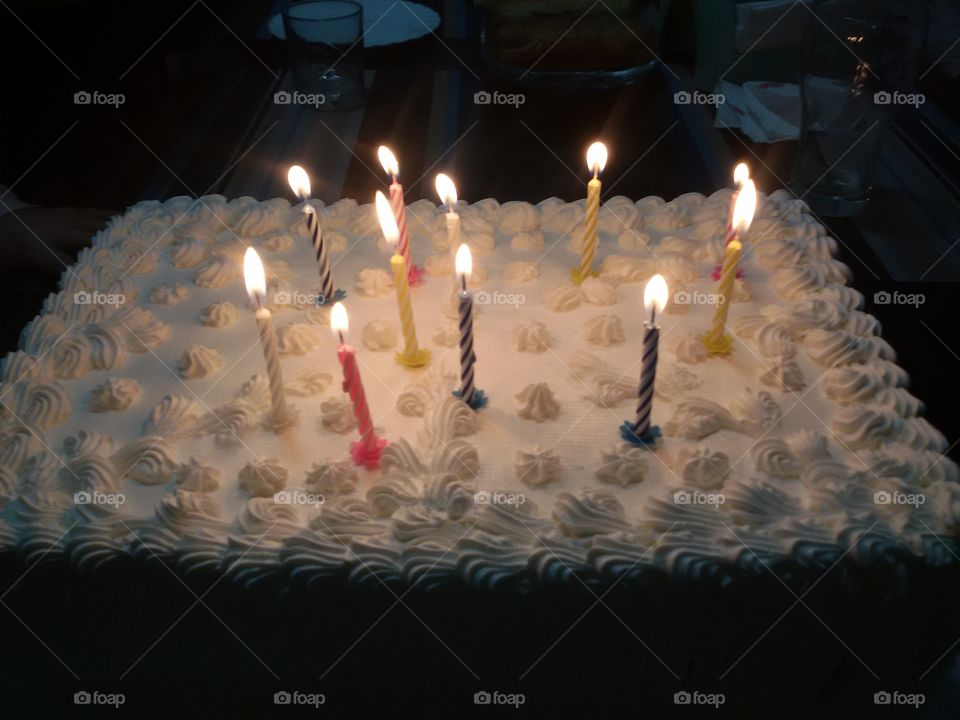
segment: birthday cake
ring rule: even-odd
[[[870,567],[911,558],[936,566],[952,562],[960,505],[957,466],[943,455],[946,439],[922,417],[923,404],[906,389],[908,379],[835,254],[835,243],[797,200],[781,191],[761,197],[744,245],[727,321],[731,352],[711,354],[702,343],[716,312],[715,268],[722,258],[732,191],[609,201],[599,209],[596,275],[572,283],[584,236],[584,202],[460,202],[460,238],[472,251],[475,381],[487,404],[472,408],[452,393],[460,388],[459,286],[443,210],[423,199],[405,208],[413,259],[425,274],[408,292],[419,343],[431,352],[426,366],[412,368],[396,361],[404,342],[388,249],[372,204],[314,202],[336,287],[344,292],[352,346],[376,434],[386,442],[377,463],[357,464],[349,451],[358,438],[356,413],[344,386],[329,304],[319,304],[317,262],[302,204],[216,196],[136,203],[97,234],[2,364],[0,449],[0,547],[26,558],[63,557],[82,570],[159,557],[182,572],[213,568],[246,585],[270,578],[295,585],[340,575],[355,584],[461,581],[482,586],[654,573],[686,578],[761,572],[760,566],[829,567],[841,558]],[[651,420],[660,435],[647,445],[625,442],[621,428],[636,412],[644,323],[644,284],[656,273],[668,283]],[[241,271],[247,246],[262,256],[289,423],[270,422],[271,395],[258,328]]]

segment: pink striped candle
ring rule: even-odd
[[[398,179],[399,171],[398,161],[392,151],[384,146],[380,146],[378,150],[379,159],[385,171],[391,178],[389,193],[390,206],[399,230],[399,240],[396,253],[403,257],[405,264],[409,286],[420,284],[423,274],[422,269],[414,265],[410,239],[406,223],[404,193],[403,188]]]
[[[337,355],[343,371],[343,391],[349,395],[358,424],[360,439],[351,445],[350,454],[355,464],[373,469],[379,468],[382,449],[389,443],[386,439],[377,436],[368,405],[354,348],[345,342],[344,335],[348,326],[347,312],[342,303],[336,302],[331,313],[331,327],[338,336],[339,340]]]

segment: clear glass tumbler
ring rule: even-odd
[[[283,7],[283,23],[296,90],[289,100],[298,104],[307,104],[321,110],[345,110],[355,108],[362,104],[364,95],[363,76],[363,8],[359,3],[339,0],[290,0]]]
[[[921,3],[909,0],[827,0],[814,6],[815,16],[808,20],[804,36],[801,78],[802,120],[801,136],[792,177],[792,188],[818,213],[835,217],[857,215],[867,202],[882,140],[898,106],[922,102],[917,94],[909,92],[916,77],[926,31],[926,12]]]

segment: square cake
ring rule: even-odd
[[[599,210],[598,276],[571,283],[583,236],[584,202],[460,202],[461,238],[472,250],[477,385],[489,400],[477,410],[458,399],[458,285],[443,211],[423,199],[406,207],[413,257],[426,274],[409,292],[420,344],[433,352],[428,366],[414,370],[395,362],[401,336],[390,258],[373,206],[346,199],[327,206],[315,201],[337,288],[345,291],[351,337],[376,430],[387,442],[377,469],[354,465],[349,451],[358,425],[343,383],[328,305],[317,304],[319,276],[302,203],[212,196],[137,203],[95,237],[2,364],[0,396],[0,546],[25,558],[60,557],[91,573],[118,561],[165,560],[182,572],[213,567],[241,584],[315,582],[337,575],[357,584],[463,581],[473,586],[524,586],[576,577],[608,582],[623,576],[724,577],[765,572],[765,566],[828,568],[843,558],[868,567],[911,559],[936,566],[953,562],[960,494],[944,436],[922,418],[923,403],[906,390],[908,379],[835,254],[835,242],[792,196],[782,191],[763,196],[748,234],[728,320],[734,350],[723,357],[710,355],[700,340],[715,313],[715,267],[722,255],[732,191],[672,199],[612,197]],[[662,435],[650,448],[624,443],[618,427],[635,412],[644,324],[643,285],[659,272],[671,290],[662,323],[652,418]],[[286,397],[296,421],[283,429],[269,423],[270,396],[256,323],[241,274],[247,246],[263,257]]]

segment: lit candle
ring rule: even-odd
[[[381,191],[377,191],[375,198],[376,210],[383,234],[387,242],[395,251],[390,261],[393,273],[402,332],[404,339],[404,351],[396,353],[396,359],[399,364],[409,367],[422,367],[428,363],[431,355],[430,351],[419,347],[409,291],[407,269],[405,261],[398,248],[399,230],[389,203]]]
[[[253,248],[247,247],[244,259],[244,280],[247,292],[256,307],[255,317],[259,331],[261,344],[266,366],[271,402],[271,419],[275,428],[280,429],[290,424],[292,417],[287,409],[278,350],[275,328],[271,312],[263,306],[263,299],[266,293],[265,271],[261,259]]]
[[[604,144],[600,142],[595,142],[587,150],[587,164],[594,177],[588,182],[587,200],[584,223],[585,227],[580,266],[571,271],[571,278],[578,284],[594,274],[593,267],[597,245],[597,228],[600,203],[601,185],[599,175],[605,166],[607,159],[607,150]]]
[[[410,239],[406,224],[404,195],[403,188],[398,179],[399,173],[399,165],[395,155],[390,149],[381,145],[378,150],[378,156],[382,166],[391,179],[389,190],[390,206],[399,230],[399,240],[397,252],[403,256],[410,285],[417,285],[422,280],[423,270],[413,264]]]
[[[734,177],[735,188],[731,197],[730,210],[728,216],[728,221],[725,231],[724,249],[734,239],[735,233],[733,218],[739,193],[745,183],[749,178],[749,167],[744,163],[739,163],[735,168],[733,177]],[[721,263],[716,265],[712,274],[712,279],[717,281],[721,278],[722,270],[722,257]],[[738,269],[737,277],[741,276],[742,272]]]
[[[461,376],[461,388],[453,394],[462,399],[467,405],[476,410],[484,406],[487,400],[483,390],[476,390],[474,381],[476,357],[474,349],[473,324],[473,298],[468,288],[468,280],[472,272],[472,258],[469,246],[461,244],[456,253],[455,266],[460,285],[459,300],[459,341]]]
[[[665,279],[657,273],[648,281],[644,293],[644,306],[649,315],[649,321],[645,322],[645,329],[642,348],[642,363],[635,421],[625,421],[621,427],[621,436],[627,441],[637,445],[650,445],[660,434],[659,428],[651,425],[651,412],[653,403],[655,378],[657,366],[659,335],[659,326],[657,322],[657,314],[662,313],[668,299],[668,289]]]
[[[349,395],[358,424],[360,439],[351,445],[350,454],[355,464],[370,468],[378,468],[382,450],[388,444],[387,440],[376,435],[365,394],[354,348],[346,344],[344,336],[348,328],[348,315],[342,302],[336,302],[331,312],[331,327],[339,341],[337,353],[343,372],[343,391]]]
[[[703,342],[710,354],[723,355],[729,353],[733,345],[733,338],[725,332],[726,322],[733,295],[734,283],[742,250],[741,236],[746,233],[752,221],[756,206],[757,198],[754,183],[748,178],[738,194],[733,216],[731,237],[725,249],[721,273],[716,289],[716,306],[711,330],[703,336]]]
[[[334,290],[331,267],[329,261],[327,248],[316,210],[309,201],[311,187],[308,175],[301,166],[295,165],[288,170],[288,181],[294,193],[304,204],[303,212],[306,216],[308,228],[311,234],[314,249],[321,283],[319,304],[327,304],[335,300],[345,298],[345,292],[341,290]]]
[[[458,199],[455,185],[450,177],[442,173],[436,176],[435,183],[436,189],[441,201],[447,207],[446,220],[446,226],[448,238],[448,244],[452,253],[460,246],[460,219],[456,210]]]

